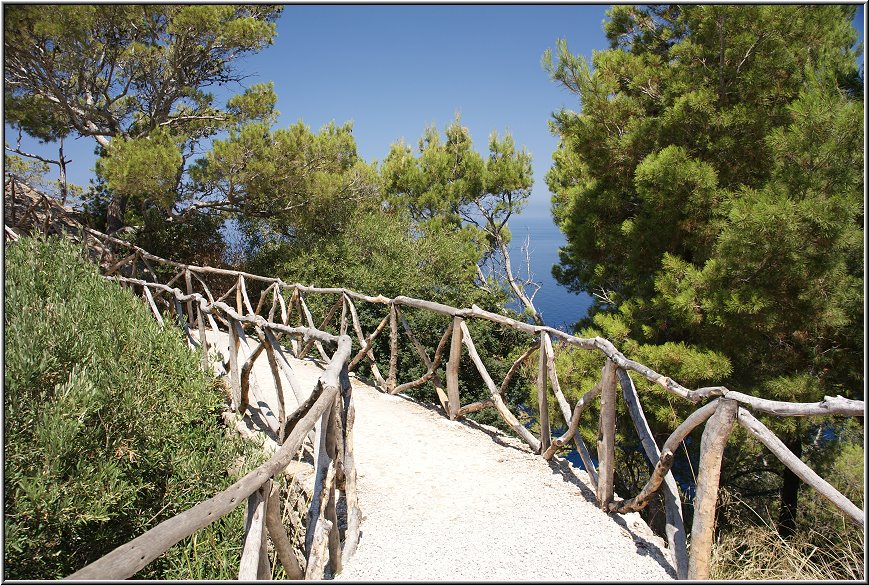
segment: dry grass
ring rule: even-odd
[[[825,552],[818,542],[829,539],[815,530],[812,534],[798,536],[791,541],[782,539],[774,529],[768,526],[757,526],[724,536],[716,544],[713,551],[711,578],[718,580],[828,580],[833,579],[864,580],[863,543],[847,543],[847,548],[829,549]]]
[[[743,500],[725,491],[722,498],[731,503],[738,502],[754,521],[743,520],[718,537],[712,552],[710,578],[717,580],[853,580],[864,581],[865,573],[863,533],[850,524],[841,516],[831,521],[833,515],[828,513],[814,518],[820,523],[805,525],[789,539],[782,538],[769,519],[768,514],[760,514]]]

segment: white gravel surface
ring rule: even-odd
[[[357,411],[354,436],[360,506],[363,514],[362,533],[356,554],[346,561],[338,580],[661,580],[676,578],[664,541],[656,537],[637,514],[608,516],[597,508],[585,472],[574,469],[566,460],[547,462],[532,453],[523,443],[492,428],[469,422],[450,421],[433,410],[402,396],[389,396],[354,380],[354,399]]]
[[[352,377],[355,408],[354,447],[358,477],[358,497],[363,516],[359,546],[336,580],[558,580],[581,581],[620,580],[638,581],[675,579],[672,562],[663,540],[654,535],[638,514],[608,515],[597,509],[587,475],[557,456],[550,463],[533,454],[523,442],[496,429],[466,421],[451,421],[439,413],[404,396],[388,396]],[[256,362],[252,372],[253,404],[259,404],[266,419],[275,416],[276,394],[264,353]],[[313,387],[321,370],[311,361],[290,359],[300,385]],[[227,356],[228,336],[209,333],[209,341]],[[292,393],[285,387],[285,402],[289,412],[297,405]],[[252,431],[263,426],[246,417],[243,423]],[[277,447],[267,438],[265,447]]]

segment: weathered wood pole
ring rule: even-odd
[[[665,477],[662,490],[665,502],[666,524],[665,530],[668,542],[668,546],[672,552],[676,567],[677,579],[683,579],[687,577],[688,562],[687,545],[681,503],[677,485],[672,472],[668,471]],[[616,372],[627,408],[636,428],[646,455],[653,467],[661,457],[661,453],[655,441],[639,400],[633,381],[624,369],[618,368]]]
[[[300,293],[298,296],[299,305],[304,318],[311,329],[316,329],[316,326],[314,322],[313,317],[306,303],[305,303],[303,295]],[[326,352],[322,344],[319,340],[315,340],[314,344],[324,361],[328,362],[330,358]],[[298,356],[301,360],[301,356]]]
[[[238,360],[239,341],[234,319],[227,314],[229,325],[229,366],[230,382],[232,393],[232,408],[243,413],[240,409],[241,397],[240,370]]]
[[[317,497],[317,504],[318,508],[314,516],[314,523],[309,522],[307,530],[314,533],[305,540],[310,540],[306,579],[322,579],[323,571],[326,560],[326,547],[328,546],[330,551],[333,550],[333,531],[337,532],[338,528],[333,522],[327,518],[327,506],[330,500],[330,493],[334,493],[335,467],[330,463],[327,468],[325,477],[319,490],[315,485],[315,493]]]
[[[347,300],[346,296],[342,291],[341,300],[341,312],[339,330],[339,336],[346,335],[348,325],[347,314]]]
[[[278,402],[277,408],[278,412],[278,425],[277,442],[280,446],[283,442],[284,425],[286,421],[286,411],[283,386],[279,372],[279,368],[272,344],[267,339],[264,332],[257,327],[257,332],[260,337],[261,342],[260,347],[264,347],[274,382],[275,390]]]
[[[374,341],[381,333],[389,321],[389,314],[387,314],[380,322],[371,334],[361,343],[362,347],[350,362],[348,367],[352,370],[365,356],[372,362],[372,369],[374,368],[375,362],[372,349]],[[386,388],[386,381],[383,381],[383,387]]]
[[[201,353],[201,368],[205,371],[210,372],[208,354],[208,343],[206,337],[205,320],[203,314],[204,312],[202,308],[204,301],[198,305],[197,310],[198,314],[197,319],[197,323]]]
[[[300,388],[298,383],[295,379],[295,375],[289,362],[284,354],[283,349],[278,340],[270,330],[266,328],[264,331],[265,336],[276,357],[280,357],[279,364],[283,370],[289,383],[297,404],[300,405],[305,401],[306,397]]]
[[[243,342],[246,352],[248,356],[241,369],[240,380],[240,397],[239,408],[242,413],[246,410],[250,402],[250,372],[253,366],[253,362],[261,349],[261,345],[255,352],[251,351],[247,341],[243,327],[240,321],[234,320],[232,325],[236,331],[236,343],[239,344]]]
[[[715,511],[718,495],[721,465],[725,447],[738,411],[737,401],[721,398],[715,412],[706,423],[701,440],[699,470],[697,478],[688,572],[688,580],[704,580],[709,578],[710,562],[714,535]]]
[[[267,321],[273,322],[275,314],[278,304],[277,297],[280,293],[278,285],[274,285],[271,289],[272,297],[272,301],[267,317]]]
[[[328,543],[330,567],[333,575],[339,574],[343,569],[342,549],[340,543],[340,538],[336,505],[337,501],[335,486],[333,483],[330,487],[328,495],[328,502],[325,510],[324,517],[331,525],[328,535]]]
[[[347,511],[347,526],[345,532],[345,539],[342,552],[343,558],[349,558],[355,551],[360,537],[361,511],[358,504],[357,489],[357,474],[355,466],[355,458],[353,450],[353,433],[355,418],[355,407],[351,393],[349,397],[344,431],[345,435],[344,443],[345,447],[344,461],[345,484],[344,489]]]
[[[460,317],[453,317],[453,323],[452,334],[449,357],[446,369],[448,403],[449,409],[449,417],[452,421],[456,419],[460,407],[459,386],[459,368],[461,356],[462,338],[462,330],[461,325],[464,320]]]
[[[540,441],[522,425],[505,404],[503,398],[482,361],[477,351],[469,331],[465,323],[461,321],[460,326],[462,333],[462,341],[467,347],[469,356],[480,374],[491,395],[493,405],[505,422],[527,443],[534,453],[540,453]]]
[[[344,299],[342,295],[331,307],[321,322],[319,329],[325,332],[327,326],[336,313],[338,308],[344,306]],[[306,356],[314,342],[313,339],[304,344],[296,359],[302,359]]]
[[[408,322],[398,307],[396,305],[396,311],[405,332],[427,369],[427,372],[424,378],[429,375],[445,413],[448,412],[448,398],[444,390],[444,386],[436,370],[439,365],[441,353],[436,351],[436,355],[434,363],[429,357],[426,350],[413,333]],[[437,349],[442,349],[445,339],[443,335]],[[415,383],[409,383],[402,385],[408,388],[415,387]],[[392,392],[397,394],[397,389]]]
[[[597,497],[598,503],[602,510],[607,511],[609,504],[613,499],[615,444],[616,398],[616,386],[615,363],[607,359],[603,370],[599,427],[597,443],[597,448],[599,463],[597,491]]]
[[[173,298],[173,303],[175,310],[175,315],[179,326],[183,329],[188,346],[191,348],[195,347],[189,329],[189,322],[183,311],[181,303],[177,298]]]
[[[348,296],[348,307],[350,311],[352,320],[352,324],[360,346],[365,347],[370,347],[362,331],[361,326],[355,306]],[[369,361],[372,374],[377,382],[382,388],[386,388],[386,382],[383,378],[377,366],[373,351],[370,349],[363,354]],[[347,369],[352,371],[358,362],[351,361]]]
[[[334,467],[328,453],[327,442],[328,428],[332,420],[332,411],[335,405],[333,401],[329,408],[323,412],[322,416],[316,427],[316,435],[314,443],[315,476],[314,481],[314,488],[307,516],[307,529],[305,541],[305,550],[308,555],[312,554],[312,543],[316,533],[315,529],[319,522],[323,521],[323,515],[329,491],[329,483],[334,480]]]
[[[397,308],[393,302],[389,307],[390,344],[389,369],[387,380],[387,392],[392,393],[396,386],[397,380],[398,346],[398,329]]]
[[[191,295],[193,294],[192,279],[191,274],[189,269],[185,269],[184,273],[184,277],[186,286],[187,294]],[[186,310],[187,314],[188,324],[192,326],[194,322],[193,305],[193,299],[186,301]],[[135,260],[134,265],[135,267]]]
[[[326,551],[328,543],[328,535],[332,528],[330,521],[324,519],[315,526],[313,535],[311,549],[307,561],[305,576],[305,580],[322,580],[326,561]]]
[[[546,451],[551,444],[551,436],[548,406],[547,387],[547,380],[548,376],[547,367],[546,339],[543,339],[549,335],[545,332],[540,332],[539,357],[539,367],[537,383],[538,403],[540,434],[541,453]]]
[[[293,552],[292,545],[281,520],[280,507],[280,488],[275,482],[270,490],[265,519],[268,532],[277,554],[279,560],[284,568],[288,578],[292,580],[300,580],[304,578],[304,574]]]
[[[161,314],[157,308],[153,297],[148,286],[143,286],[143,293],[146,298],[151,309],[161,327],[165,327]]]
[[[745,409],[740,409],[738,413],[738,422],[751,434],[772,451],[774,455],[796,475],[816,490],[854,523],[862,529],[865,525],[865,512],[842,494],[810,468],[795,454],[789,450],[781,440],[764,425]]]
[[[267,500],[265,496],[266,491],[271,489],[271,479],[266,484],[248,497],[243,550],[239,566],[239,580],[246,581],[259,579],[260,559],[262,546],[265,533],[265,508]]]
[[[545,334],[543,338],[546,355],[548,374],[551,387],[568,428],[567,432],[561,437],[553,439],[549,448],[542,451],[543,457],[550,461],[556,450],[562,446],[567,438],[572,438],[591,482],[593,490],[597,491],[597,472],[594,466],[588,449],[578,430],[579,417],[581,410],[576,414],[577,418],[574,425],[573,415],[568,402],[561,389],[556,370],[554,350],[549,335]],[[585,395],[580,401],[586,402]],[[594,396],[597,397],[596,390]]]
[[[255,314],[254,310],[246,290],[246,286],[244,276],[240,274],[239,277],[239,286],[244,306],[247,310],[249,315]],[[241,309],[239,309],[239,313],[243,314]]]

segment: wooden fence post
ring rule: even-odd
[[[206,337],[205,323],[203,307],[204,301],[202,301],[197,305],[198,312],[197,323],[200,347],[201,351],[201,366],[204,371],[212,373],[209,367],[208,348],[208,343]]]
[[[284,568],[288,578],[292,580],[300,580],[304,578],[304,574],[293,552],[292,546],[282,522],[280,510],[280,490],[278,484],[274,483],[269,494],[266,510],[266,526],[279,560]]]
[[[268,480],[263,486],[248,497],[244,543],[239,568],[239,580],[246,581],[268,578],[263,576],[264,568],[262,564],[262,550],[265,543],[265,521],[267,496],[271,489],[271,480]]]
[[[491,395],[491,402],[502,418],[531,448],[534,453],[540,453],[540,441],[520,423],[505,404],[502,396],[484,365],[476,349],[469,330],[464,322],[459,322],[459,328],[462,333],[461,342],[467,346],[469,357],[475,365]],[[466,410],[461,407],[460,412]]]
[[[191,273],[188,267],[184,272],[184,277],[186,286],[187,294],[192,296],[193,292]],[[193,307],[192,300],[188,300],[186,303],[186,309],[188,320],[189,325],[192,326],[194,319]],[[134,263],[135,266],[135,260]]]
[[[459,364],[461,356],[462,336],[462,331],[461,326],[463,319],[457,316],[453,318],[453,326],[449,357],[446,369],[446,377],[449,412],[449,417],[452,421],[456,419],[460,407],[459,386]]]
[[[143,286],[143,296],[146,298],[151,309],[161,327],[164,327],[164,322],[148,286]]]
[[[239,341],[234,319],[227,314],[227,318],[229,325],[229,367],[230,381],[232,393],[232,408],[240,411],[243,415],[243,410],[241,410],[241,394],[240,371],[238,360]]]
[[[688,580],[708,580],[714,533],[715,514],[723,453],[734,422],[737,416],[738,406],[737,401],[721,398],[715,412],[706,423],[701,440],[701,450],[694,502],[694,517],[692,526],[688,572]]]
[[[616,406],[616,388],[615,363],[607,359],[603,370],[599,427],[597,446],[599,463],[597,493],[598,503],[602,510],[607,511],[609,504],[613,499],[615,432]]]
[[[541,453],[545,452],[551,445],[551,436],[548,406],[547,387],[547,380],[548,376],[547,367],[546,337],[548,337],[548,333],[542,331],[540,334],[539,355],[539,367],[537,383],[540,435]]]
[[[390,345],[389,368],[386,392],[391,393],[395,389],[397,381],[398,342],[398,330],[397,309],[394,303],[389,304]]]
[[[343,459],[345,479],[344,491],[346,502],[346,511],[347,524],[345,532],[345,540],[342,552],[342,558],[349,558],[355,551],[360,537],[361,511],[358,504],[357,489],[357,474],[355,466],[355,456],[353,450],[353,433],[355,418],[355,406],[353,400],[352,387],[347,387],[348,394],[344,432],[344,455]],[[346,364],[342,370],[342,379],[347,372]]]
[[[681,503],[677,485],[672,473],[668,471],[664,481],[662,490],[665,502],[666,526],[668,545],[672,552],[676,567],[677,578],[681,580],[687,578],[687,566],[688,562],[687,545]],[[625,370],[621,368],[617,368],[616,372],[627,408],[636,428],[648,460],[653,468],[661,457],[661,453],[655,441],[641,406],[637,392],[632,380]]]
[[[341,292],[341,312],[339,330],[339,336],[346,335],[348,325],[347,314],[347,299],[345,293]]]

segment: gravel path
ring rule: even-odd
[[[525,444],[494,429],[470,422],[450,421],[438,413],[402,396],[388,396],[354,379],[354,398],[357,413],[354,436],[360,506],[363,514],[359,547],[337,580],[659,580],[676,578],[663,540],[655,536],[637,514],[607,516],[597,508],[585,472],[577,470],[564,460],[548,462],[530,452]]]
[[[567,580],[574,581],[675,579],[675,574],[664,541],[654,535],[637,513],[610,516],[597,509],[587,475],[556,456],[550,463],[531,453],[525,443],[494,428],[467,421],[451,421],[439,413],[404,396],[387,396],[352,376],[355,407],[354,447],[358,477],[358,497],[363,516],[359,546],[336,580]],[[252,403],[261,405],[266,417],[274,417],[276,394],[265,354],[254,362]],[[298,381],[309,393],[321,371],[312,361],[289,359]],[[227,356],[228,335],[209,332],[209,342]],[[292,392],[285,388],[285,402],[289,412],[297,406]],[[245,417],[244,424],[251,431],[264,427]],[[270,450],[277,446],[268,438],[264,446]]]

